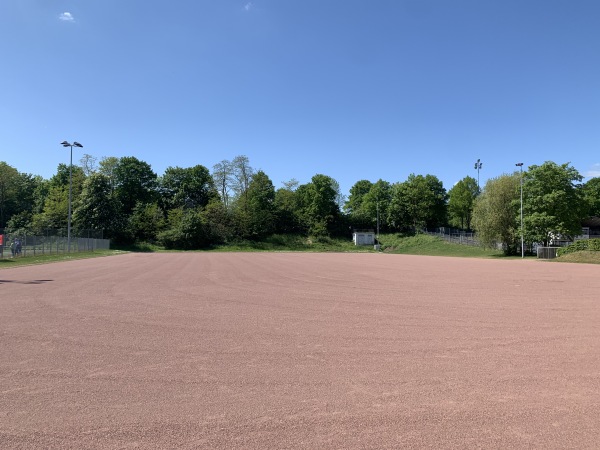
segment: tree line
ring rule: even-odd
[[[476,231],[482,243],[491,246],[501,244],[507,253],[515,252],[520,238],[520,173],[508,174],[489,180],[480,192],[475,178],[466,176],[448,191],[436,176],[411,174],[402,182],[360,180],[353,185],[346,200],[335,178],[322,174],[315,174],[308,183],[302,184],[293,179],[276,189],[268,174],[252,167],[247,156],[242,155],[215,163],[211,170],[202,165],[184,168],[169,166],[161,176],[157,175],[148,163],[133,157],[105,157],[99,160],[87,153],[72,169],[72,225],[74,234],[87,230],[102,230],[104,236],[119,244],[153,242],[169,248],[192,249],[239,240],[260,240],[275,233],[304,234],[318,239],[333,236],[349,236],[352,229],[374,229],[378,223],[382,232],[414,233],[424,229],[447,226]],[[600,178],[594,178],[583,184],[581,175],[570,165],[547,162],[539,166],[531,166],[523,175],[525,229],[527,242],[547,242],[553,234],[579,235],[583,218],[600,214]],[[14,233],[43,234],[46,229],[67,229],[70,169],[68,165],[59,164],[55,175],[48,179],[21,172],[4,162],[0,162],[0,227]]]

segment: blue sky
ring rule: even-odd
[[[437,175],[447,189],[466,175],[477,177],[474,161],[482,159],[481,181],[515,170],[515,163],[569,162],[587,178],[600,175],[600,4],[597,0],[293,0],[183,0],[172,2],[153,0],[2,0],[0,4],[0,158],[20,171],[50,177],[59,163],[69,163],[69,151],[58,144],[64,140],[82,142],[85,152],[99,158],[106,156],[134,156],[149,163],[159,176],[170,166],[212,165],[244,153],[254,168],[264,170],[277,187],[293,177],[304,183],[319,172],[339,181],[345,194],[358,179],[404,181],[410,173]]]

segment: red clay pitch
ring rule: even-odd
[[[0,448],[144,448],[253,448],[599,448],[600,436],[600,266],[551,263],[537,261],[464,259],[370,254],[241,253],[180,253],[172,254],[136,254],[0,270]]]

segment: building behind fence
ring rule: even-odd
[[[43,235],[36,235],[23,232],[11,233],[0,228],[0,258],[5,258],[25,256],[47,255],[71,252],[83,252],[110,249],[110,240],[106,239],[102,239],[102,232],[92,230],[79,233],[71,236],[70,249],[68,239],[64,234],[62,230],[46,230]]]

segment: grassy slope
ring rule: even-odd
[[[239,243],[214,247],[211,251],[301,251],[324,252],[375,252],[373,246],[355,246],[350,239],[325,239],[321,241],[315,241],[299,236],[276,235],[260,242],[252,242],[248,241]],[[494,257],[503,256],[500,252],[474,247],[449,243],[439,238],[426,235],[421,235],[410,237],[401,237],[397,235],[390,234],[380,236],[383,251],[387,253],[427,255],[436,256],[481,257]]]
[[[583,263],[600,264],[600,251],[577,251],[579,252],[570,253],[559,257],[552,261],[560,262]]]
[[[484,258],[499,257],[503,256],[502,252],[498,251],[465,245],[450,243],[438,237],[426,235],[420,235],[408,237],[401,237],[397,235],[380,235],[380,241],[385,252],[403,254],[409,254],[437,256],[474,257]]]
[[[96,250],[98,251],[89,252],[67,253],[47,255],[27,256],[23,256],[14,258],[6,257],[0,259],[0,269],[16,267],[26,265],[39,264],[80,259],[115,255],[125,253],[118,250]]]

